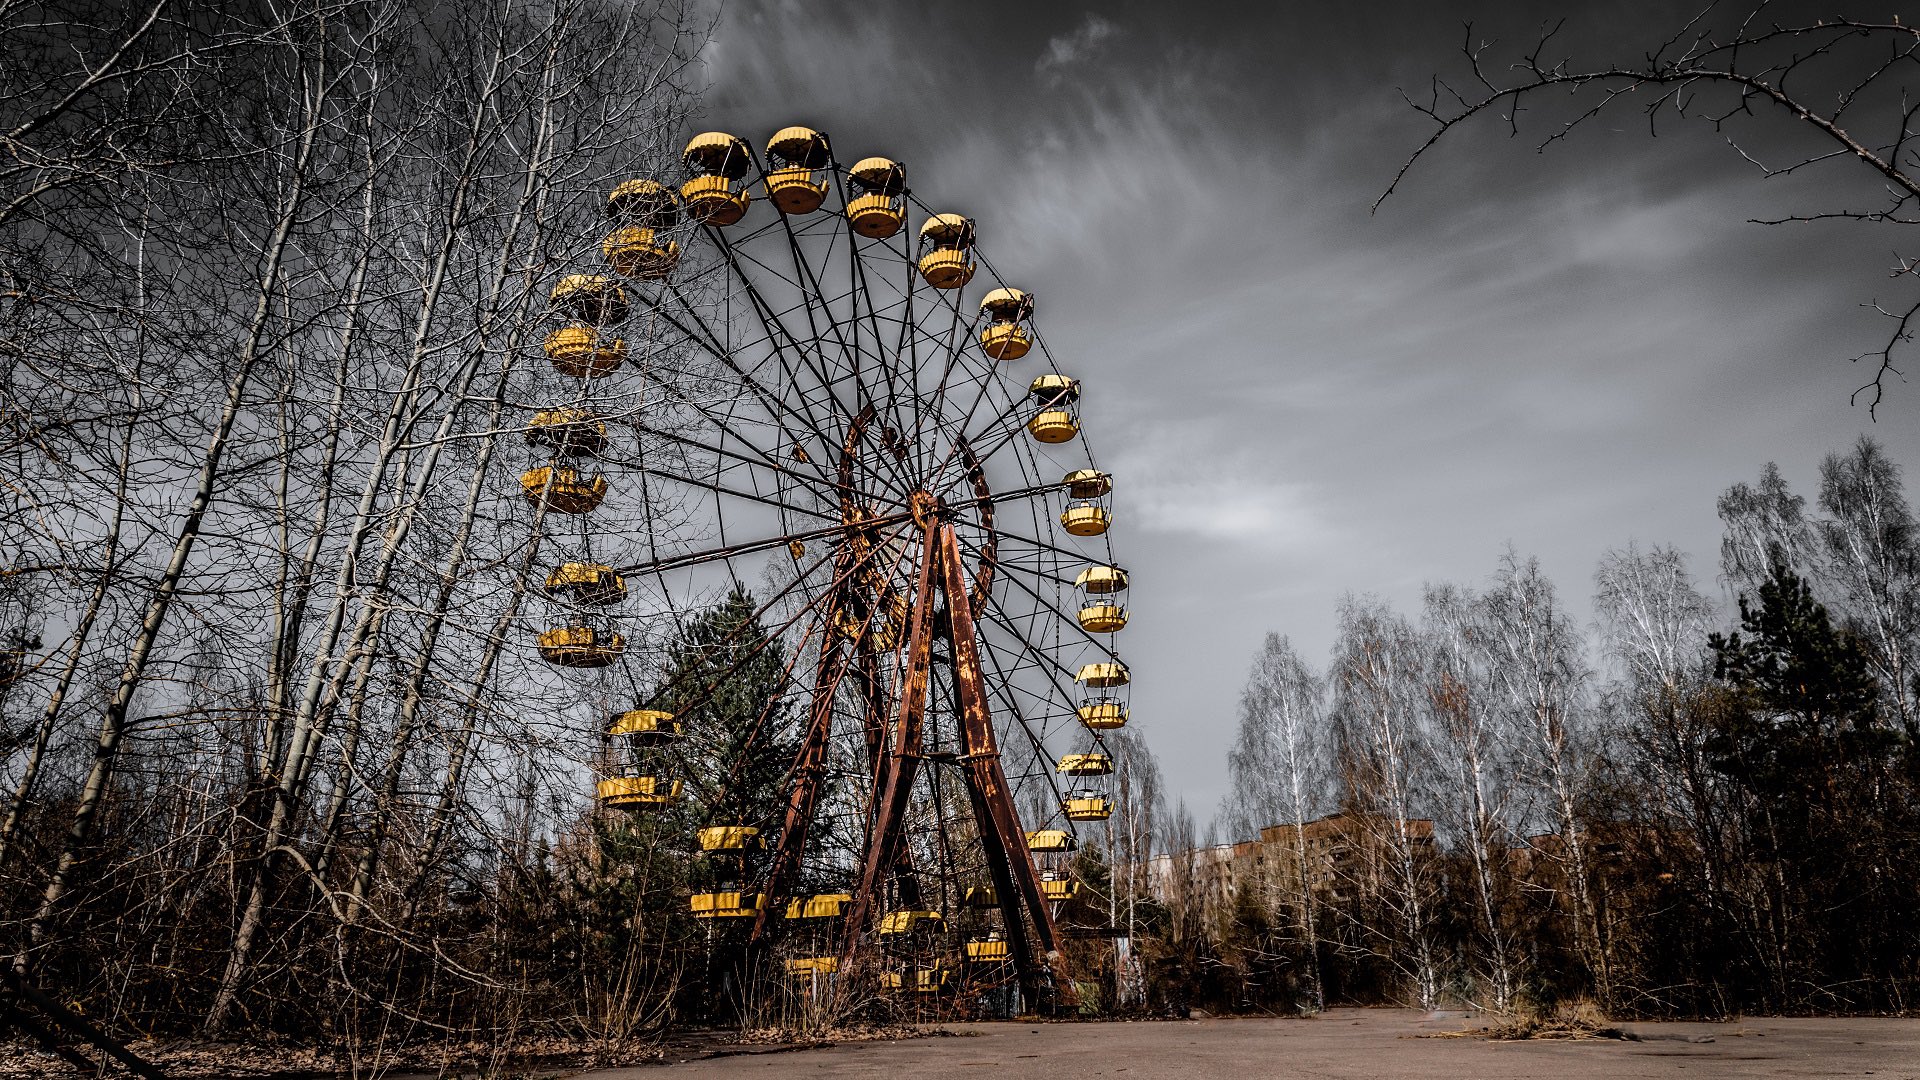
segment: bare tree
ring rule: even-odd
[[[1416,163],[1451,132],[1484,116],[1496,117],[1518,135],[1523,111],[1533,106],[1551,110],[1555,96],[1569,102],[1545,127],[1540,149],[1567,139],[1588,122],[1626,110],[1641,111],[1654,134],[1667,119],[1702,124],[1724,139],[1765,177],[1782,176],[1844,160],[1857,176],[1877,180],[1885,195],[1877,207],[1818,209],[1767,222],[1861,221],[1895,227],[1920,223],[1920,148],[1916,146],[1912,100],[1920,74],[1920,27],[1905,25],[1897,15],[1885,20],[1854,18],[1837,9],[1814,17],[1772,0],[1750,0],[1739,5],[1708,4],[1674,26],[1649,33],[1648,48],[1638,57],[1594,65],[1576,64],[1559,41],[1566,20],[1550,20],[1533,44],[1503,63],[1469,25],[1463,46],[1468,73],[1459,87],[1436,77],[1424,99],[1407,101],[1435,125],[1426,140],[1406,159],[1375,206],[1392,195]],[[1891,325],[1883,347],[1852,359],[1867,362],[1873,374],[1852,396],[1876,413],[1920,315],[1920,299],[1873,306]],[[1811,133],[1825,150],[1779,163],[1758,147],[1766,139],[1746,125],[1773,124]],[[1896,253],[1892,276],[1910,280],[1920,268],[1914,257]]]
[[[1914,701],[1920,690],[1914,669],[1916,637],[1920,632],[1920,537],[1903,492],[1899,468],[1873,439],[1863,436],[1850,453],[1829,455],[1821,465],[1820,507],[1829,516],[1815,525],[1827,554],[1826,573],[1861,639],[1869,644],[1891,718],[1896,720],[1908,738],[1920,738],[1920,709]]]
[[[1337,742],[1336,761],[1364,840],[1358,886],[1384,907],[1388,925],[1374,925],[1364,916],[1360,927],[1407,977],[1414,1002],[1432,1009],[1439,999],[1441,976],[1433,931],[1436,885],[1431,858],[1431,821],[1420,814],[1430,774],[1431,737],[1424,722],[1424,659],[1415,632],[1405,619],[1376,600],[1347,597],[1340,606],[1340,631],[1330,677],[1334,689],[1333,728]]]
[[[1480,605],[1471,593],[1453,586],[1431,586],[1426,590],[1424,630],[1432,650],[1428,691],[1439,769],[1444,776],[1442,802],[1447,807],[1470,871],[1479,944],[1475,952],[1491,1010],[1504,1014],[1512,1009],[1520,988],[1521,968],[1510,927],[1513,918],[1508,899],[1511,889],[1510,851],[1515,840],[1508,803],[1514,793],[1514,752],[1492,700],[1496,689],[1486,653],[1491,634],[1482,623]]]
[[[1286,638],[1270,632],[1256,656],[1241,698],[1239,731],[1228,759],[1231,784],[1229,821],[1237,822],[1242,834],[1269,838],[1265,827],[1278,824],[1291,831],[1291,843],[1279,852],[1271,852],[1260,882],[1268,910],[1287,913],[1289,926],[1299,936],[1299,961],[1305,973],[1309,1012],[1319,1012],[1326,1006],[1320,959],[1315,869],[1311,864],[1306,825],[1320,815],[1324,796],[1324,757],[1320,743],[1326,724],[1323,680],[1306,665]],[[1283,871],[1273,864],[1283,860],[1289,864]]]

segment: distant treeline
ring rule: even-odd
[[[1509,552],[1484,588],[1430,585],[1417,619],[1366,596],[1346,599],[1329,667],[1317,672],[1278,634],[1269,637],[1245,688],[1223,829],[1239,848],[1200,845],[1183,814],[1165,831],[1152,933],[1143,939],[1151,993],[1160,1004],[1295,1011],[1327,1001],[1461,1003],[1502,1011],[1585,999],[1619,1015],[1721,1015],[1743,1011],[1910,1011],[1920,980],[1920,571],[1920,542],[1895,463],[1870,438],[1823,462],[1815,504],[1792,492],[1774,466],[1723,493],[1720,574],[1738,612],[1712,602],[1678,550],[1629,546],[1607,552],[1593,574],[1595,625],[1579,625],[1535,560]]]

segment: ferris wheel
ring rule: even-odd
[[[683,813],[712,889],[691,895],[692,915],[735,926],[801,984],[853,980],[909,996],[1016,983],[1036,1004],[1068,998],[1060,913],[1082,892],[1073,870],[1080,833],[1113,814],[1112,763],[1102,733],[1126,725],[1128,672],[1116,651],[1129,580],[1109,546],[1112,479],[1098,468],[1080,429],[1081,382],[1058,369],[1034,323],[1034,293],[1001,283],[968,216],[922,205],[899,162],[873,156],[842,166],[825,133],[789,126],[756,151],[733,134],[704,132],[686,144],[681,180],[632,179],[610,192],[602,267],[562,277],[552,289],[542,406],[524,430],[533,460],[520,482],[551,558],[537,650],[548,663],[603,680],[620,707],[607,709],[597,802],[612,811]],[[709,645],[708,662],[647,670],[627,641],[730,590],[754,609]],[[732,761],[689,769],[715,695],[753,665],[776,675]],[[780,799],[753,808],[728,797],[745,761],[782,748]],[[623,487],[638,506],[638,521],[618,511]]]

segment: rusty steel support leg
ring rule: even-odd
[[[842,968],[850,971],[854,954],[863,936],[876,894],[884,887],[884,877],[900,863],[903,821],[920,758],[922,727],[926,709],[932,638],[932,603],[939,552],[933,526],[926,533],[913,610],[906,679],[901,691],[894,749],[880,761],[870,821],[868,845],[862,871],[847,911]]]
[[[972,605],[955,532],[950,524],[939,527],[940,562],[951,633],[955,676],[962,708],[961,726],[971,787],[979,791],[975,806],[986,811],[978,823],[984,841],[989,837],[988,858],[1004,869],[1020,895],[1000,894],[998,898],[1009,930],[1020,921],[1021,906],[1031,920],[1040,957],[1019,957],[1020,940],[1010,938],[1010,951],[1015,951],[1025,992],[1037,1004],[1074,1005],[1074,994],[1047,901],[1000,763],[972,613]],[[994,840],[1004,857],[991,860]],[[1052,986],[1041,986],[1043,970]]]
[[[811,701],[812,714],[806,735],[794,763],[791,788],[778,845],[770,869],[765,892],[766,899],[756,916],[749,943],[757,950],[764,949],[769,921],[774,917],[775,905],[787,899],[785,894],[800,869],[809,828],[818,802],[832,727],[833,704],[840,681],[848,671],[848,658],[832,625],[837,605],[830,605],[824,623],[828,628],[821,645],[822,650]]]

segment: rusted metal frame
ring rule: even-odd
[[[746,344],[751,347],[763,341],[770,346],[787,385],[798,386],[802,383],[788,359],[781,336],[794,343],[793,337],[746,276],[730,241],[717,226],[703,225],[703,229],[725,257],[733,278],[745,287],[750,305],[760,319],[764,336]],[[725,364],[755,385],[760,386],[734,361],[733,354],[738,351],[722,343],[720,337],[708,328],[696,309],[680,293],[676,285],[670,282],[665,286],[680,302],[690,318],[701,327],[708,340],[701,343]],[[787,412],[798,420],[828,448],[832,447],[833,439],[805,396],[800,394],[798,409],[784,399],[775,399]],[[805,358],[801,357],[800,363],[805,366]]]
[[[756,914],[749,944],[759,945],[764,939],[775,901],[784,897],[787,884],[800,868],[807,836],[817,803],[832,726],[834,696],[850,665],[836,623],[841,598],[838,591],[823,613],[822,625],[826,628],[820,644],[820,658],[814,683],[809,726],[792,771],[792,783],[778,845],[769,872],[764,892],[766,900]]]
[[[838,496],[846,494],[843,489],[822,477],[809,475],[796,471],[743,438],[736,432],[731,432],[737,441],[754,449],[759,456],[752,456],[705,443],[685,435],[635,421],[627,421],[628,426],[638,433],[680,444],[720,457],[731,459],[739,464],[769,468],[799,484],[805,485],[822,497],[829,493]],[[627,458],[601,455],[600,460],[627,464]],[[701,409],[703,415],[713,421],[713,415]],[[899,506],[905,504],[895,499],[887,499]]]
[[[797,623],[820,602],[819,598],[808,601],[792,616],[771,631],[745,656],[736,661],[701,690],[701,694],[688,709],[705,704],[722,683],[780,639],[780,635]],[[784,586],[752,613],[746,623],[709,647],[716,648],[728,645],[743,635],[747,626],[771,610],[773,606],[797,588],[816,570],[827,563],[828,557],[822,557],[796,575],[793,581]],[[677,680],[655,689],[648,701],[656,701],[679,684]],[[829,590],[844,583],[844,576],[837,576],[829,585]],[[852,574],[864,559],[858,560],[843,573]]]
[[[797,364],[813,377],[816,385],[823,389],[840,417],[850,420],[856,412],[842,402],[819,362],[825,358],[810,354],[786,326],[782,317],[793,309],[777,312],[760,292],[742,264],[742,257],[725,234],[711,225],[705,227],[726,259],[735,279],[745,288],[749,300],[791,384],[800,383],[786,359],[786,345],[782,344],[781,337],[793,347]],[[802,394],[801,401],[805,412],[816,433],[831,444],[827,430],[814,418],[811,404]],[[750,256],[746,258],[771,274],[778,273]]]
[[[883,886],[883,875],[894,869],[899,860],[904,814],[919,763],[921,734],[927,703],[927,687],[933,632],[932,602],[936,584],[936,562],[940,557],[935,525],[928,524],[916,591],[906,676],[901,690],[894,751],[882,757],[862,871],[847,913],[843,966],[849,967],[864,932],[876,893]]]
[[[943,572],[955,674],[962,709],[961,724],[967,743],[967,768],[988,813],[979,823],[982,834],[995,833],[1005,856],[1004,861],[1020,893],[1018,902],[1011,896],[999,896],[1006,923],[1016,922],[1023,903],[1035,929],[1035,944],[1044,954],[1056,1000],[1071,1001],[1072,989],[1048,903],[1005,778],[992,721],[968,589],[956,534],[950,523],[939,526],[939,559]],[[1039,985],[1039,967],[1030,956],[1026,964],[1034,1000],[1043,1000],[1045,988]]]
[[[855,402],[863,416],[871,406],[859,373],[858,354],[859,286],[848,293],[850,314],[846,322],[854,327],[854,339],[851,345],[842,330],[843,321],[833,312],[830,300],[811,263],[803,254],[799,238],[786,215],[781,215],[797,275],[804,277],[806,286],[801,290],[809,322],[809,328],[816,341],[822,338],[819,325],[815,320],[813,298],[819,298],[819,306],[834,340],[849,359],[848,367],[853,376]],[[898,462],[891,462],[894,480],[904,488],[912,488],[912,480],[902,472]],[[850,222],[842,213],[851,252],[857,265],[859,258]],[[836,405],[844,409],[830,384],[824,384]],[[842,186],[841,193],[844,205],[845,190]]]
[[[999,562],[998,564],[1008,569],[1007,579],[1013,582],[1045,610],[1057,614],[1085,638],[1085,643],[1099,650],[1112,660],[1119,661],[1119,657],[1110,643],[1079,625],[1077,615],[1062,611],[1050,600],[1012,571],[1027,571],[1016,563]],[[1056,660],[1052,660],[1054,667],[1071,678],[1074,673]],[[1010,533],[1001,533],[1012,538],[1024,541],[1026,538]],[[1043,576],[1036,571],[1031,571],[1035,577]],[[1065,585],[1065,579],[1053,578]]]
[[[753,396],[765,406],[781,432],[797,445],[800,441],[781,418],[783,413],[800,423],[807,433],[821,439],[825,445],[831,446],[831,440],[819,429],[817,420],[809,413],[804,414],[794,409],[741,367],[728,347],[724,345],[700,317],[697,310],[673,283],[668,283],[665,287],[701,332],[697,333],[665,310],[658,296],[648,297],[644,291],[637,290],[655,314],[697,345],[703,351],[723,364],[753,390]],[[708,411],[683,395],[677,395],[712,420]],[[791,378],[782,359],[783,372]],[[662,387],[672,385],[662,381]]]
[[[673,556],[644,563],[624,565],[615,569],[622,574],[657,573],[721,559],[725,559],[815,539],[844,534],[853,528],[883,528],[910,520],[912,515],[909,510],[867,520],[854,527],[841,523],[796,533],[787,533],[752,541]]]
[[[979,315],[969,318],[963,315],[956,297],[953,306],[953,318],[943,339],[928,335],[930,340],[938,343],[945,354],[940,377],[932,397],[937,401],[945,402],[951,390],[958,395],[960,387],[971,386],[975,392],[965,414],[950,426],[957,429],[955,444],[965,441],[967,429],[981,402],[989,396],[990,388],[998,384],[992,360],[985,369],[971,370],[963,365],[963,360],[976,340],[974,327],[979,323]],[[935,440],[950,423],[944,415],[928,412],[916,415],[915,427],[908,440],[916,445]],[[937,466],[930,456],[922,463],[923,475],[939,473]],[[950,449],[943,460],[950,460],[954,452]],[[961,371],[961,378],[955,379],[956,370]]]
[[[825,757],[832,730],[833,703],[850,666],[850,658],[842,648],[844,637],[837,629],[839,610],[861,564],[880,549],[873,547],[864,559],[850,560],[847,548],[842,547],[828,603],[819,625],[825,627],[812,700],[812,715],[807,734],[790,775],[795,779],[780,839],[765,891],[770,901],[757,913],[750,942],[763,940],[773,901],[784,896],[785,885],[800,866],[825,767]],[[869,630],[877,612],[870,609],[853,639],[856,654],[866,661],[872,657]],[[868,685],[869,711],[879,699],[877,673]],[[888,570],[891,575],[907,552],[903,550]]]

